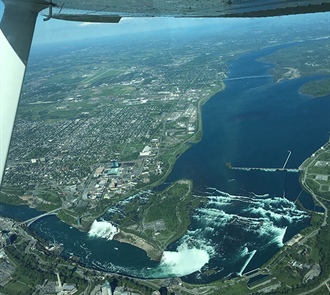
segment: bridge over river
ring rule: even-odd
[[[34,217],[32,218],[16,224],[18,225],[16,226],[27,225],[28,228],[31,224],[40,219],[51,215],[57,215],[58,211],[62,209],[61,207],[59,208],[58,208],[48,212],[42,214]]]

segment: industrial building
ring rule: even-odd
[[[140,156],[150,156],[151,152],[151,147],[147,146],[145,146],[143,150],[142,151],[141,153],[140,151]]]

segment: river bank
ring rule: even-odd
[[[123,231],[121,231],[121,232],[116,235],[115,235],[113,239],[120,242],[129,244],[139,248],[145,251],[148,257],[153,260],[158,262],[162,259],[163,251],[159,249],[152,245],[144,239],[134,234]]]
[[[62,207],[64,209],[57,215],[63,222],[84,232],[87,232],[93,221],[106,213],[107,209],[113,205],[110,200],[103,199],[104,194],[98,198],[90,199],[82,197],[83,193],[82,188],[86,188],[93,174],[90,174],[86,179],[86,183],[82,182],[76,189],[74,195],[65,191],[66,188],[60,186],[55,189],[51,187],[38,185],[38,189],[34,191],[24,190],[20,188],[11,187],[6,184],[1,188],[0,197],[0,202],[20,206],[26,205],[39,211],[50,211],[56,208]],[[202,128],[202,119],[201,108],[214,94],[224,90],[226,86],[220,77],[219,80],[209,85],[205,85],[200,91],[200,96],[193,101],[193,105],[196,109],[197,117],[194,134],[184,134],[186,135],[178,138],[178,143],[169,149],[165,144],[163,149],[160,154],[160,161],[164,160],[164,170],[156,176],[150,177],[149,181],[144,182],[142,178],[137,181],[139,185],[128,187],[121,197],[116,196],[115,200],[121,200],[129,197],[139,192],[156,187],[164,183],[171,172],[177,160],[194,144],[199,142],[202,138],[203,131]],[[91,171],[94,170],[96,164],[92,164]],[[50,195],[53,197],[49,200],[46,197]],[[155,174],[153,170],[151,174]]]
[[[145,196],[138,195],[127,204],[123,205],[119,204],[110,210],[107,214],[102,217],[106,222],[118,224],[120,231],[114,236],[114,240],[129,244],[144,250],[151,259],[158,262],[162,259],[163,252],[171,243],[181,238],[186,232],[190,224],[190,213],[192,209],[198,207],[199,201],[192,196],[193,182],[187,179],[181,179],[160,191],[143,195]],[[116,216],[123,216],[116,220]]]

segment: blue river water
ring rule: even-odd
[[[87,265],[99,269],[145,278],[175,276],[183,276],[185,281],[201,283],[213,281],[220,278],[239,275],[260,266],[273,256],[283,244],[294,235],[309,225],[310,217],[305,211],[294,203],[299,195],[304,205],[309,209],[314,210],[313,200],[303,192],[299,184],[299,173],[229,170],[225,164],[230,161],[233,166],[248,167],[281,168],[288,155],[288,149],[292,152],[286,168],[296,168],[310,155],[327,141],[330,128],[330,96],[316,99],[300,93],[299,89],[304,83],[321,77],[302,78],[274,83],[268,72],[272,65],[258,62],[258,58],[277,51],[282,46],[275,46],[241,56],[231,63],[225,90],[213,96],[202,108],[203,128],[203,139],[192,147],[178,159],[166,183],[170,183],[181,178],[193,179],[194,185],[194,195],[207,200],[206,204],[194,211],[191,216],[192,221],[188,231],[181,239],[170,245],[164,255],[166,259],[160,262],[151,261],[142,250],[130,245],[107,239],[104,231],[97,235],[88,235],[68,226],[54,217],[45,218],[33,224],[31,228],[44,238],[63,244],[65,256],[75,255],[81,257],[81,261]],[[31,208],[0,205],[0,215],[25,219],[37,214]],[[111,211],[103,217],[111,222]],[[147,197],[147,193],[138,197]]]
[[[229,162],[234,166],[247,167],[278,168],[282,167],[288,155],[288,149],[292,152],[286,168],[298,168],[303,161],[327,141],[330,128],[330,96],[316,99],[300,93],[299,88],[305,83],[320,77],[300,78],[275,84],[267,74],[271,65],[258,62],[259,57],[273,52],[282,46],[264,49],[242,56],[230,65],[230,74],[226,83],[227,88],[213,97],[203,108],[203,138],[201,142],[192,146],[190,150],[179,158],[167,181],[171,182],[177,179],[186,178],[194,180],[195,195],[206,196],[210,200],[205,208],[197,209],[193,216],[190,231],[183,239],[198,240],[200,247],[211,248],[211,253],[217,253],[217,259],[210,259],[208,269],[216,269],[225,276],[251,270],[261,265],[274,255],[277,250],[291,237],[309,224],[309,217],[292,203],[298,198],[309,210],[314,210],[314,204],[310,196],[303,192],[299,182],[299,173],[229,170],[225,164]],[[218,274],[206,276],[201,273],[195,273],[187,279],[194,281],[207,281]],[[243,261],[250,261],[247,265]]]

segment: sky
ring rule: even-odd
[[[132,33],[136,33],[164,29],[171,30],[173,29],[194,27],[202,25],[205,26],[219,26],[225,29],[231,29],[241,27],[250,22],[254,22],[256,19],[242,19],[218,18],[214,19],[210,18],[164,18],[122,18],[118,24],[96,23],[79,22],[65,21],[52,19],[48,21],[43,21],[43,17],[39,15],[37,22],[33,42],[35,44],[60,42],[64,41],[86,39],[86,38],[103,37]],[[284,16],[269,18],[266,21],[293,21],[297,19],[317,17],[317,13],[313,15],[306,15]]]
[[[141,17],[137,18],[122,18],[118,24],[98,23],[67,21],[52,19],[48,21],[44,21],[45,16],[40,15],[37,20],[33,41],[33,44],[37,44],[56,43],[66,41],[70,41],[98,37],[102,37],[132,33],[144,32],[162,29],[166,29],[170,30],[176,28],[184,27],[184,28],[210,24],[211,25],[230,24],[236,21],[232,19],[222,19],[180,18],[165,17],[155,18],[145,18]],[[2,18],[4,7],[3,3],[0,0],[0,18]]]
[[[222,27],[225,30],[236,29],[250,22],[255,22],[257,19],[244,18],[246,19],[216,18],[171,18],[167,17],[151,18],[122,18],[118,24],[94,23],[66,21],[51,19],[48,21],[44,21],[45,16],[39,16],[37,20],[33,41],[33,45],[55,43],[100,37],[105,37],[130,33],[136,33],[164,29],[169,30],[181,28],[192,28],[197,25]],[[298,19],[317,17],[318,14],[308,15],[284,16],[267,18],[266,22],[279,21],[285,21],[289,22]],[[4,6],[0,0],[0,17],[2,17]],[[326,13],[329,19],[330,14]]]
[[[132,33],[136,33],[166,28],[170,30],[174,28],[185,27],[192,27],[201,24],[205,24],[208,22],[212,23],[212,20],[202,19],[186,19],[164,18],[122,18],[118,24],[112,24],[80,22],[73,22],[56,20],[52,19],[46,22],[40,17],[38,19],[34,37],[34,43],[49,43],[61,41],[84,39],[94,37],[102,37]]]

